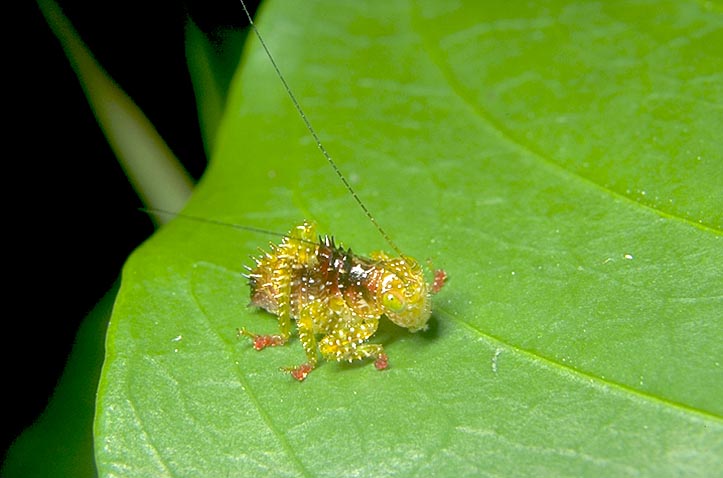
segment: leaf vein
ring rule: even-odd
[[[549,358],[506,341],[482,330],[470,323],[446,311],[442,307],[437,307],[435,313],[441,314],[482,338],[498,346],[502,346],[534,362],[570,376],[578,380],[587,386],[593,386],[601,390],[612,389],[622,395],[631,395],[641,400],[654,403],[675,410],[684,416],[701,420],[714,422],[723,425],[723,418],[710,412],[692,407],[675,401],[643,392],[632,388],[627,385],[610,380],[553,360]]]
[[[499,136],[500,140],[504,141],[560,176],[571,178],[589,187],[603,192],[615,198],[644,209],[666,218],[679,221],[706,232],[722,235],[723,229],[703,222],[699,222],[658,208],[616,191],[579,173],[567,168],[548,157],[531,143],[517,136],[474,100],[470,91],[459,81],[447,62],[444,61],[437,45],[429,40],[423,29],[417,26],[419,22],[419,12],[413,11],[413,24],[418,35],[422,40],[423,47],[431,63],[436,67],[448,84],[451,92],[460,99],[461,103],[467,106],[473,115],[489,126]]]
[[[274,422],[271,416],[266,409],[262,406],[261,402],[240,367],[240,365],[237,361],[237,366],[233,368],[236,374],[238,382],[246,394],[262,420],[275,437],[283,450],[299,470],[303,476],[309,477],[313,476],[303,464],[284,434]],[[209,318],[209,314],[197,296],[194,287],[189,287],[190,295],[199,311],[204,318],[209,333],[216,336],[226,350],[229,357],[233,357],[234,351],[230,345],[213,325]],[[205,263],[206,267],[211,264]]]

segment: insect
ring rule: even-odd
[[[279,245],[271,244],[271,250],[256,258],[256,266],[247,268],[252,304],[278,316],[279,335],[258,335],[241,328],[240,334],[250,337],[256,350],[286,344],[291,334],[291,319],[296,321],[299,339],[306,354],[306,363],[286,369],[297,380],[303,380],[318,365],[318,351],[325,360],[352,361],[372,358],[377,369],[382,370],[388,367],[388,358],[381,344],[367,342],[377,330],[380,318],[384,316],[396,324],[413,332],[426,329],[431,312],[431,294],[442,288],[446,275],[438,270],[431,285],[426,282],[422,266],[414,259],[406,256],[392,257],[383,252],[374,252],[370,258],[359,257],[351,251],[335,244],[333,238],[325,236],[316,242],[316,227],[314,223],[305,222],[292,229]],[[317,334],[323,337],[317,341]]]
[[[382,370],[388,368],[388,358],[382,345],[370,342],[382,317],[413,332],[426,329],[431,313],[431,296],[442,288],[447,277],[443,270],[435,271],[433,280],[428,283],[422,266],[414,259],[403,254],[378,223],[357,195],[324,147],[273,58],[245,5],[241,0],[242,7],[254,32],[298,112],[323,155],[359,206],[395,252],[396,257],[377,251],[368,258],[359,256],[339,245],[329,236],[317,236],[315,223],[305,221],[292,229],[279,244],[270,244],[270,249],[254,259],[256,265],[247,268],[252,305],[266,310],[278,317],[279,333],[271,335],[255,334],[242,327],[238,335],[250,338],[256,350],[287,344],[292,334],[292,321],[296,324],[298,336],[306,356],[306,361],[297,366],[285,368],[296,380],[303,381],[319,363],[319,355],[329,361],[352,361],[372,359],[376,368]]]

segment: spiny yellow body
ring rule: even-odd
[[[387,368],[387,358],[382,345],[368,342],[376,331],[381,317],[386,317],[396,324],[414,332],[425,329],[431,313],[431,294],[437,291],[443,283],[439,271],[431,285],[425,281],[423,268],[411,257],[391,257],[382,252],[373,253],[370,258],[361,257],[336,245],[329,236],[317,239],[315,223],[305,222],[295,228],[277,245],[272,244],[271,249],[255,259],[256,265],[249,269],[248,275],[251,291],[251,304],[263,308],[278,317],[279,335],[258,335],[242,330],[242,334],[251,337],[256,349],[285,344],[291,336],[293,319],[296,323],[299,338],[306,355],[306,363],[287,370],[298,380],[303,380],[318,364],[320,355],[327,360],[351,362],[373,357],[377,369]]]

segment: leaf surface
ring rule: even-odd
[[[485,2],[384,2],[316,2],[268,2],[258,25],[288,81],[324,143],[370,210],[406,253],[446,269],[451,281],[436,298],[432,327],[414,335],[386,323],[375,337],[388,351],[391,369],[380,373],[372,366],[325,363],[299,384],[277,369],[304,361],[299,342],[257,353],[235,334],[239,326],[263,333],[276,331],[275,318],[250,309],[242,267],[267,239],[251,233],[178,218],[137,251],[126,265],[107,340],[107,354],[97,402],[96,455],[101,476],[441,476],[454,471],[455,476],[707,476],[723,467],[723,353],[723,264],[720,132],[723,128],[722,48],[723,16],[716,5],[687,2],[563,2],[512,6]],[[307,217],[358,253],[388,248],[320,155],[259,45],[252,41],[233,86],[209,169],[185,213],[282,232]]]

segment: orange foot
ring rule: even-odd
[[[260,335],[249,332],[244,328],[240,328],[242,329],[238,329],[238,336],[246,336],[252,339],[254,349],[258,351],[262,350],[267,347],[273,346],[277,346],[285,344],[286,340],[280,335]]]
[[[435,294],[439,292],[445,284],[448,277],[447,273],[443,269],[439,269],[434,272],[434,280],[431,286],[431,294]]]
[[[314,366],[308,363],[304,363],[296,367],[290,367],[282,368],[283,371],[290,373],[292,377],[298,381],[303,381],[314,368]]]
[[[383,370],[387,368],[388,366],[388,357],[386,354],[382,353],[375,359],[374,366],[379,370]]]

